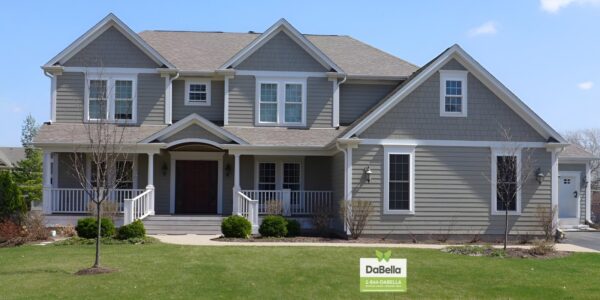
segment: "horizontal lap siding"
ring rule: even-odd
[[[213,122],[222,122],[224,115],[224,81],[211,80],[211,106],[185,106],[185,80],[175,80],[173,83],[173,97],[172,101],[173,113],[172,117],[174,122],[180,120],[193,113],[195,113]]]
[[[490,148],[434,147],[417,147],[415,159],[415,215],[410,216],[394,215],[383,215],[383,185],[382,180],[383,148],[379,146],[361,146],[353,151],[353,198],[372,201],[375,209],[365,233],[372,234],[435,234],[450,231],[455,234],[501,234],[503,230],[503,216],[490,216],[491,185],[488,179],[491,173]],[[550,177],[548,173],[541,185],[531,178],[522,193],[522,206],[523,212],[521,216],[511,217],[512,234],[539,232],[539,224],[536,218],[536,206],[541,205],[549,207],[551,202],[550,189]],[[543,149],[535,150],[536,166],[540,166],[542,170],[550,170],[550,156]],[[362,171],[368,166],[372,169],[371,183],[366,182]]]
[[[67,72],[57,76],[56,109],[56,122],[63,123],[83,122],[84,90],[85,92],[85,80],[84,73]]]
[[[340,124],[349,124],[353,122],[362,115],[394,89],[395,85],[383,84],[342,84],[340,87]]]
[[[138,124],[165,124],[165,87],[164,78],[161,78],[159,74],[138,74],[138,96],[137,100],[138,116]]]
[[[324,77],[322,78],[307,78],[307,127],[332,127],[332,106],[333,86],[331,81]]]
[[[229,125],[238,126],[254,126],[254,112],[255,90],[255,80],[253,76],[237,76],[229,81]]]

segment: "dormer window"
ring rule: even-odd
[[[185,105],[192,106],[211,106],[211,87],[210,80],[186,80],[186,84]]]
[[[453,70],[440,70],[440,116],[449,117],[466,117],[467,115],[467,71]]]
[[[257,125],[272,126],[305,126],[306,122],[306,79],[259,78],[257,79],[256,94],[256,121]]]

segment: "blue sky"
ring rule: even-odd
[[[246,32],[250,30],[262,32],[283,16],[303,33],[349,35],[415,64],[422,65],[453,44],[458,43],[553,127],[561,132],[584,128],[599,127],[600,93],[600,0],[460,1],[368,1],[366,6],[364,1],[239,1],[62,1],[11,1],[0,4],[0,53],[3,69],[0,78],[0,146],[19,145],[20,130],[23,119],[30,112],[39,122],[48,121],[50,109],[49,99],[50,81],[39,68],[107,14],[112,11],[135,31],[155,29],[220,31]]]

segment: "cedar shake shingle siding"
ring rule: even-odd
[[[79,123],[83,122],[83,114],[85,83],[85,78],[84,73],[65,72],[61,75],[57,76],[56,99],[56,122],[63,123]]]
[[[440,85],[439,72],[436,72],[420,86],[361,134],[361,138],[415,139],[438,140],[505,141],[501,128],[509,129],[513,141],[544,142],[546,140],[510,108],[480,81],[469,72],[468,79],[468,105],[468,117],[440,117]]]
[[[96,67],[105,68],[109,67],[132,68],[154,68],[161,67],[143,52],[118,30],[113,27],[109,28],[67,61],[63,63],[64,66],[83,67]]]
[[[365,84],[345,83],[340,86],[340,123],[344,125],[350,124],[357,119],[392,91],[397,86],[394,84]]]
[[[224,116],[224,80],[211,80],[211,106],[185,106],[185,80],[175,80],[173,83],[173,92],[172,105],[173,113],[172,115],[173,123],[184,118],[193,113],[195,113],[213,122],[222,123]]]
[[[284,32],[280,32],[273,37],[238,65],[236,68],[242,70],[287,71],[323,72],[329,71],[316,60]]]

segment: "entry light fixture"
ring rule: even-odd
[[[545,176],[541,171],[542,170],[538,167],[535,172],[536,180],[539,184],[541,184]]]
[[[367,183],[370,183],[371,181],[371,176],[373,172],[371,171],[370,166],[367,166],[364,170],[364,174],[366,175],[366,179]]]

